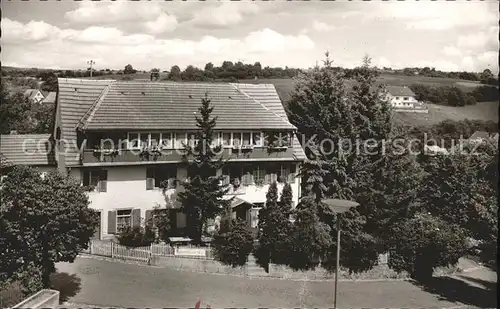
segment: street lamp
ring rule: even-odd
[[[338,277],[338,273],[340,266],[340,248],[341,222],[341,218],[340,214],[344,213],[352,208],[359,206],[359,203],[353,201],[337,199],[326,199],[321,202],[329,206],[331,210],[337,214],[337,253],[336,260],[335,279],[334,302],[334,309],[337,308],[337,295]]]

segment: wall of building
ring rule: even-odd
[[[146,211],[152,209],[157,205],[164,207],[166,206],[165,197],[161,189],[146,190],[146,166],[116,166],[112,167],[107,167],[107,188],[106,192],[89,192],[90,207],[101,212],[101,238],[105,238],[112,235],[108,235],[108,211],[120,209],[140,209],[142,220],[146,215]],[[259,186],[251,185],[249,186],[241,186],[242,190],[236,196],[250,203],[264,203],[266,199],[266,194],[270,185],[265,185]],[[294,206],[298,204],[299,195],[300,179],[296,178],[292,184]],[[83,169],[79,168],[72,168],[70,174],[82,183],[83,177]],[[184,179],[187,175],[186,169],[182,168],[177,168],[177,179]],[[166,196],[171,196],[175,191],[175,189],[170,189],[165,192]],[[284,185],[278,184],[278,191],[280,195]]]
[[[390,94],[387,95],[389,101],[393,106],[398,107],[405,107],[412,106],[419,102],[412,96],[393,96]],[[406,100],[403,98],[407,98]]]

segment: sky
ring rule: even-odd
[[[271,1],[262,2],[192,1],[154,1],[131,2],[118,0],[97,2],[81,1],[2,1],[1,36],[1,62],[6,66],[71,69],[86,69],[88,60],[93,60],[95,69],[123,69],[127,63],[140,70],[160,69],[169,70],[172,65],[179,65],[182,69],[191,64],[203,68],[208,61],[218,66],[224,61],[251,63],[259,61],[264,66],[308,68],[323,60],[325,51],[329,51],[334,66],[351,67],[358,66],[366,53],[372,58],[372,65],[396,68],[426,66],[447,71],[482,71],[487,68],[498,73],[499,28],[498,1],[467,1],[357,2],[305,2]]]

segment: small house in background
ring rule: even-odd
[[[387,86],[386,100],[391,104],[395,111],[414,112],[427,113],[428,109],[424,103],[418,101],[415,94],[409,87],[405,86]]]
[[[470,140],[482,142],[482,141],[490,139],[495,139],[498,141],[499,134],[497,133],[491,134],[485,131],[477,131],[468,139]]]
[[[415,95],[411,89],[405,86],[387,86],[387,98],[393,107],[412,107],[418,102]]]
[[[45,97],[43,93],[38,89],[27,89],[24,93],[25,98],[27,98],[29,99],[31,103],[41,103],[44,99]]]
[[[41,103],[44,104],[55,104],[56,98],[56,92],[48,92],[48,93],[42,101]]]

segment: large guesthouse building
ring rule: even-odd
[[[292,185],[294,206],[298,203],[300,192],[300,180],[297,176],[298,169],[305,156],[296,134],[296,128],[289,122],[280,99],[273,85],[259,84],[203,83],[59,79],[53,135],[55,164],[59,170],[72,176],[89,188],[90,206],[100,212],[99,238],[110,238],[127,226],[139,226],[152,217],[154,207],[170,208],[173,227],[181,237],[186,223],[185,215],[180,210],[174,194],[182,189],[182,181],[189,181],[190,175],[182,158],[184,145],[191,142],[197,128],[195,119],[202,100],[207,94],[214,109],[212,115],[217,117],[214,145],[223,145],[220,154],[228,163],[216,173],[224,176],[222,184],[230,189],[227,198],[232,198],[233,215],[247,221],[249,228],[256,228],[258,210],[264,206],[269,183],[277,182],[279,193],[287,182]]]

